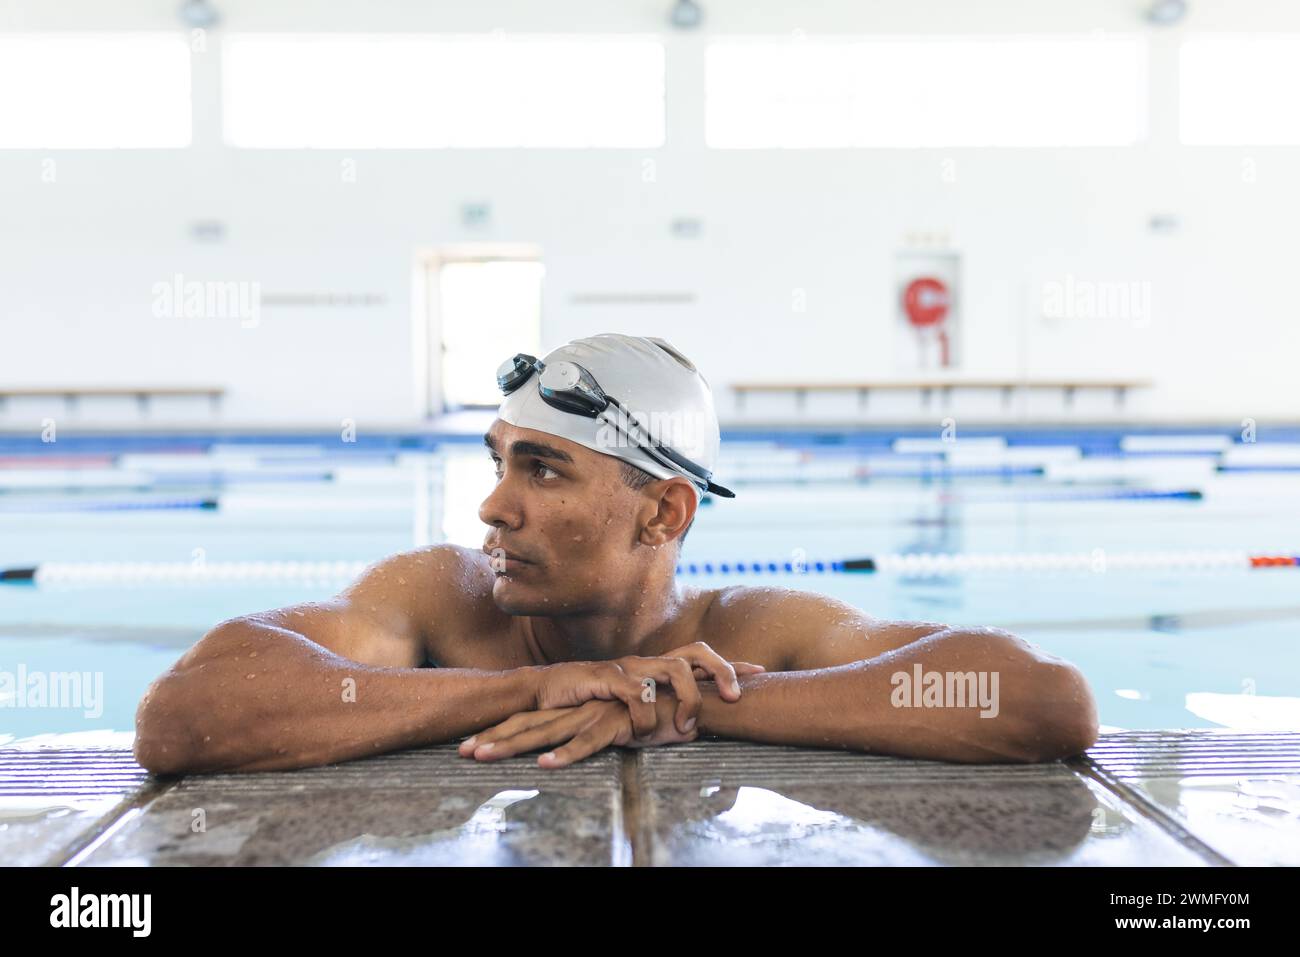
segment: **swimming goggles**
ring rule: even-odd
[[[735,498],[734,492],[713,482],[711,472],[672,449],[654,442],[648,430],[615,398],[605,393],[587,369],[572,361],[560,361],[547,365],[532,355],[520,353],[503,362],[497,371],[497,382],[505,396],[513,393],[537,371],[539,393],[547,404],[559,410],[599,420],[614,426],[653,459],[666,468],[682,473],[701,489],[723,497]],[[624,416],[646,436],[643,440],[621,420]],[[610,407],[617,408],[622,415],[605,416]]]

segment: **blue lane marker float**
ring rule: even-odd
[[[143,501],[75,501],[21,503],[20,507],[0,506],[0,513],[12,514],[79,512],[138,511],[195,509],[202,510],[215,510],[219,508],[219,500],[214,498],[153,500]]]
[[[1275,463],[1275,464],[1241,465],[1221,464],[1217,466],[1216,471],[1222,473],[1281,473],[1300,472],[1300,464]]]
[[[716,565],[710,562],[696,563],[679,563],[676,567],[677,574],[725,574],[798,573],[818,573],[839,572],[853,570],[872,570],[865,568],[849,568],[855,562],[829,561],[819,561],[798,563],[788,561],[784,562],[739,562],[731,563],[723,562]]]
[[[968,502],[974,504],[1011,503],[1031,501],[1042,502],[1108,501],[1115,500],[1176,500],[1199,501],[1204,497],[1202,490],[1194,489],[1162,490],[1142,489],[1098,490],[1077,491],[1066,489],[1059,491],[1051,490],[1022,492],[1015,495],[985,495],[966,493],[953,497],[956,503]]]
[[[267,472],[211,470],[207,471],[152,472],[147,481],[154,486],[179,485],[208,485],[330,482],[334,480],[334,473],[327,471],[293,472]]]
[[[1091,492],[1054,495],[1049,493],[1041,495],[1031,493],[1028,498],[1041,498],[1045,500],[1077,501],[1118,499],[1123,500],[1165,499],[1186,500],[1203,500],[1203,492],[1197,489],[1185,489],[1183,490],[1128,490],[1101,492]]]

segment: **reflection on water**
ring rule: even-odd
[[[62,852],[112,810],[120,799],[116,796],[16,795],[2,795],[0,799],[0,861],[6,866],[35,866],[61,863]]]
[[[1034,777],[929,781],[894,778],[883,768],[877,784],[812,782],[802,784],[724,786],[717,778],[700,786],[658,787],[650,797],[653,839],[651,851],[656,864],[736,866],[946,865],[999,864],[1119,866],[1160,862],[1193,866],[1205,863],[1163,831],[1137,816],[1102,787],[1058,767]]]
[[[15,735],[0,733],[0,748],[29,749],[49,748],[64,749],[93,749],[97,748],[120,749],[132,749],[135,731],[95,730],[48,733],[19,737]]]
[[[718,836],[729,841],[754,842],[773,836],[780,840],[796,839],[819,830],[853,825],[851,820],[834,812],[822,811],[791,799],[775,791],[758,787],[739,787],[736,792],[732,805],[712,819],[711,826]]]
[[[573,788],[481,787],[455,783],[454,776],[428,787],[363,787],[322,783],[300,790],[262,784],[256,775],[233,780],[227,776],[197,777],[153,800],[147,809],[115,831],[112,839],[77,862],[91,866],[264,866],[467,866],[606,865],[623,862],[615,814],[617,791],[607,787],[578,786]]]
[[[322,850],[301,863],[309,865],[328,866],[369,866],[378,865],[401,866],[426,855],[433,846],[440,844],[455,844],[455,854],[467,862],[496,852],[502,836],[511,825],[506,811],[517,804],[537,797],[540,792],[536,789],[500,791],[478,806],[464,823],[456,826],[438,829],[422,835],[384,836],[364,834]]]
[[[1246,731],[1292,731],[1300,727],[1300,697],[1274,696],[1255,694],[1226,694],[1203,692],[1186,694],[1185,707],[1190,713],[1225,727]]]

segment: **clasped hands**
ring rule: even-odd
[[[608,661],[560,663],[539,668],[534,710],[519,713],[466,739],[460,746],[459,755],[489,762],[557,745],[538,759],[539,767],[558,768],[577,762],[610,746],[645,747],[693,741],[698,735],[698,715],[702,699],[697,680],[713,680],[723,701],[736,702],[741,696],[738,677],[765,672],[762,666],[747,662],[728,662],[704,642],[696,642],[655,657],[628,656]]]

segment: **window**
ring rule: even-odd
[[[1300,34],[1254,35],[1208,34],[1189,38],[1180,47],[1180,140],[1186,145],[1300,145],[1300,110],[1296,100],[1300,89]]]
[[[710,148],[991,147],[1093,146],[1134,144],[1146,133],[1146,44],[1140,37],[1125,34],[1077,37],[1016,37],[1006,38],[886,37],[856,40],[782,39],[727,40],[711,43],[706,53],[706,139]]]
[[[191,100],[189,49],[181,35],[169,34],[107,34],[95,35],[21,34],[0,36],[0,148],[35,149],[184,148],[191,142]]]
[[[267,148],[415,148],[484,147],[640,148],[661,146],[664,138],[664,51],[659,42],[632,38],[552,38],[502,36],[297,36],[239,35],[226,39],[223,49],[225,139],[233,146]]]

